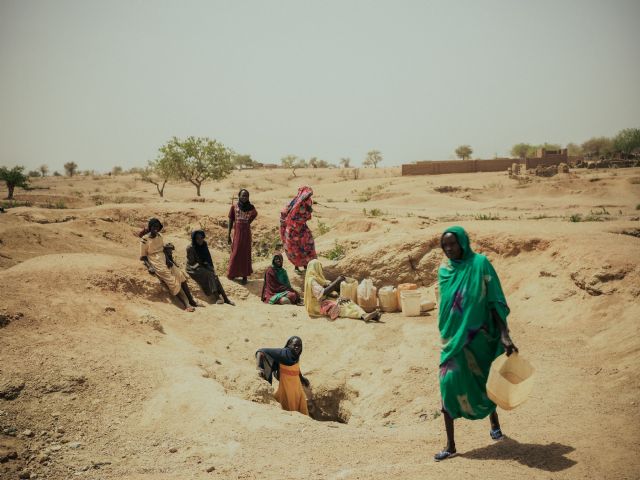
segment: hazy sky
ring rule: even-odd
[[[276,163],[283,155],[315,156],[333,162],[346,155],[359,164],[368,150],[375,148],[383,152],[385,166],[418,160],[450,158],[458,144],[469,143],[478,158],[506,155],[514,142],[581,142],[594,135],[612,135],[624,127],[640,127],[640,1],[528,1],[302,1],[186,1],[0,0],[0,165],[22,164],[31,169],[43,163],[59,170],[65,161],[76,161],[82,169],[110,170],[112,166],[143,166],[171,136],[209,136],[259,161]]]

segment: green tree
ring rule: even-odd
[[[284,168],[288,168],[292,169],[292,173],[295,178],[297,176],[295,170],[299,168],[307,168],[307,163],[304,159],[300,158],[295,155],[287,155],[281,159],[281,163]]]
[[[49,170],[49,167],[45,164],[44,164],[39,167],[39,171],[41,172],[42,177],[45,177]]]
[[[232,169],[232,160],[234,153],[220,142],[204,137],[195,137],[191,136],[183,140],[174,137],[159,149],[161,159],[173,168],[172,175],[176,178],[190,182],[196,187],[197,196],[201,196],[201,186],[207,180],[219,180],[228,176]]]
[[[348,157],[342,157],[340,160],[340,165],[344,168],[349,168],[350,166],[351,159]]]
[[[155,185],[160,197],[164,197],[164,190],[168,181],[173,178],[178,178],[178,173],[177,166],[173,164],[173,158],[163,155],[154,160],[149,162],[147,167],[141,172],[141,180]]]
[[[0,167],[0,180],[5,182],[8,190],[8,194],[7,199],[12,201],[14,193],[14,189],[17,187],[23,188],[27,188],[29,180],[27,176],[23,174],[24,168],[23,166],[17,166],[10,169],[6,167]]]
[[[54,178],[55,177],[63,176],[57,171],[54,171],[53,174]]]
[[[365,166],[372,166],[377,169],[377,164],[381,162],[383,159],[383,157],[380,151],[376,150],[372,150],[368,152],[367,153],[366,157],[362,164]]]
[[[628,156],[639,151],[640,151],[640,129],[636,128],[628,128],[620,131],[613,139],[613,146],[616,151]]]
[[[254,168],[257,162],[252,159],[250,155],[235,155],[233,159],[233,166],[240,169],[249,168]]]
[[[473,152],[472,148],[468,145],[460,145],[455,151],[455,153],[460,159],[465,160],[469,159]]]
[[[39,170],[30,170],[27,175],[31,178],[36,178],[41,176],[41,174]]]
[[[112,169],[112,175],[116,176],[117,175],[121,175],[123,172],[123,168],[120,166],[114,166]]]
[[[78,166],[75,162],[68,162],[64,164],[65,173],[66,172],[68,176],[73,177],[73,175],[77,172]]]
[[[318,159],[315,157],[311,157],[308,162],[309,166],[315,169],[316,168],[318,168]]]
[[[319,160],[317,160],[317,167],[315,168],[330,168],[331,166],[331,165],[328,161],[321,159]]]
[[[582,144],[582,148],[585,156],[590,158],[592,157],[596,157],[598,158],[602,156],[606,157],[610,155],[613,151],[613,142],[610,138],[602,136],[603,137],[593,137],[586,141]]]
[[[511,155],[520,159],[525,159],[529,154],[532,148],[531,144],[523,143],[519,143],[514,145],[511,149]]]

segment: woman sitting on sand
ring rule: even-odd
[[[506,350],[507,355],[518,351],[510,337],[506,321],[509,311],[498,276],[487,258],[472,251],[467,234],[460,226],[446,229],[441,239],[441,246],[448,259],[439,267],[438,276],[440,296],[439,315],[439,329],[443,346],[441,351],[439,376],[443,414],[447,436],[447,447],[435,455],[436,462],[447,459],[456,454],[454,435],[454,419],[462,417],[473,420],[490,416],[490,437],[495,440],[503,439],[495,404],[486,395],[486,385],[491,363]]]
[[[380,320],[381,314],[377,310],[368,314],[358,305],[346,298],[331,296],[339,291],[340,285],[345,280],[345,276],[340,276],[333,282],[328,281],[324,276],[321,263],[315,258],[308,263],[305,277],[304,290],[304,302],[306,310],[310,316],[326,316],[334,320],[339,317],[361,319],[367,322]]]
[[[143,234],[140,241],[140,258],[151,273],[155,274],[160,280],[166,284],[171,294],[177,297],[184,306],[186,311],[193,312],[198,304],[193,298],[187,284],[187,277],[165,254],[165,247],[163,239],[160,232],[163,228],[162,224],[156,217],[149,220],[147,229],[148,233]]]
[[[307,400],[302,386],[309,387],[309,381],[301,374],[299,362],[302,351],[302,339],[297,336],[292,336],[287,341],[284,348],[262,348],[255,353],[259,378],[266,379],[271,385],[273,376],[280,382],[275,395],[276,400],[280,403],[283,409],[289,411],[297,411],[308,416]]]
[[[227,296],[221,283],[215,271],[211,255],[205,237],[205,232],[202,230],[196,230],[191,235],[192,241],[186,250],[187,259],[186,270],[189,275],[200,285],[205,295],[212,296],[214,301],[218,304],[225,303],[231,305],[235,305]]]
[[[277,252],[273,257],[271,266],[266,269],[264,276],[264,283],[261,296],[263,302],[271,304],[298,304],[300,301],[300,296],[298,292],[292,288],[286,271],[283,267],[283,255]]]

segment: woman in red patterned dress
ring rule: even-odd
[[[228,242],[232,247],[227,277],[231,280],[241,276],[243,285],[247,283],[247,277],[253,273],[251,257],[251,248],[252,238],[250,225],[257,216],[257,212],[254,206],[249,202],[249,192],[245,189],[241,189],[238,195],[239,200],[236,204],[232,205],[229,214],[228,237]],[[233,239],[230,235],[233,229]]]
[[[315,247],[315,243],[311,231],[307,225],[312,216],[312,200],[313,190],[307,186],[299,187],[298,193],[294,199],[281,211],[280,222],[280,234],[285,252],[289,260],[295,267],[295,271],[300,271],[298,267],[303,267],[306,269],[308,263],[312,260],[317,258]]]

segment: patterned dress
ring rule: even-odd
[[[312,207],[313,203],[312,199],[313,191],[310,187],[305,186],[299,188],[298,193],[294,199],[281,211],[280,222],[280,234],[284,249],[288,259],[295,267],[306,267],[309,261],[317,258],[314,239],[311,231],[307,225],[312,216]]]

